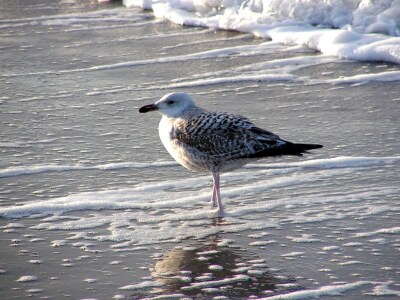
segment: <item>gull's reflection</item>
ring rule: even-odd
[[[246,250],[235,245],[227,240],[220,239],[216,234],[205,240],[189,242],[169,250],[159,257],[152,268],[151,273],[154,280],[163,284],[161,288],[155,291],[155,295],[166,294],[181,294],[194,299],[209,299],[218,296],[224,296],[230,299],[243,299],[252,296],[258,297],[272,295],[279,285],[291,283],[291,281],[275,275],[269,270],[266,260],[251,254]],[[214,219],[214,226],[223,226],[223,219]]]

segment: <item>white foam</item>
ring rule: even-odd
[[[338,263],[338,265],[343,266],[349,265],[362,264],[362,262],[354,260],[353,261],[349,261],[343,262]]]
[[[169,208],[180,205],[187,205],[197,201],[203,201],[208,199],[209,195],[209,191],[204,191],[204,185],[208,184],[208,175],[178,183],[174,180],[158,183],[148,184],[145,186],[138,185],[137,187],[121,189],[91,192],[86,192],[59,198],[48,200],[41,202],[37,200],[20,205],[5,207],[0,207],[0,215],[11,217],[21,217],[29,215],[63,213],[70,211],[93,209],[95,210],[108,209],[129,209],[136,208],[140,209],[157,208]],[[303,182],[316,180],[314,175],[303,176],[277,177],[266,180],[261,180],[255,183],[237,187],[231,188],[227,191],[223,191],[224,197],[233,197],[243,195],[249,192],[258,193],[273,188],[279,188],[294,185]],[[163,190],[174,188],[192,188],[194,183],[198,184],[203,181],[203,189],[195,195],[189,195],[173,199],[169,199]],[[252,208],[238,208],[230,211],[230,215],[241,215],[246,214],[246,210],[252,210]],[[146,222],[159,222],[164,220],[161,217],[153,218],[146,216]],[[182,216],[177,215],[168,217],[168,220],[180,220]],[[197,219],[201,216],[192,212],[191,219]],[[268,209],[275,205],[279,205],[279,203],[269,202]],[[67,221],[71,223],[78,224],[77,221]],[[147,203],[143,201],[144,197],[148,199]],[[164,199],[166,200],[153,201],[155,199]],[[262,174],[265,171],[257,171]],[[88,223],[81,226],[88,226]],[[175,193],[178,195],[183,193]],[[189,218],[188,214],[185,218]]]
[[[379,82],[383,82],[400,81],[400,71],[387,71],[385,72],[381,72],[373,74],[362,74],[351,76],[336,78],[337,79],[326,80],[325,82],[329,83],[338,84],[349,84],[358,83]]]
[[[265,300],[294,300],[314,298],[318,298],[324,296],[337,296],[345,292],[367,285],[371,284],[371,282],[365,281],[356,281],[358,282],[333,285],[328,285],[315,289],[304,290],[292,292],[264,298],[259,298]]]
[[[320,242],[323,240],[313,238],[309,235],[308,234],[304,234],[300,237],[298,237],[288,236],[287,238],[294,242],[299,243],[309,243]]]
[[[29,263],[38,265],[42,264],[42,260],[29,260]]]
[[[42,289],[35,288],[33,289],[29,289],[26,291],[30,294],[40,293],[44,290]]]
[[[37,281],[38,279],[38,277],[33,275],[25,275],[20,277],[15,281],[22,282],[28,282]]]
[[[331,251],[338,250],[342,249],[338,246],[325,246],[321,248],[325,251]]]
[[[17,223],[13,222],[14,223],[9,223],[5,225],[0,227],[2,229],[13,229],[24,228],[27,226],[21,223]]]
[[[287,44],[304,45],[327,54],[349,59],[362,60],[385,61],[396,63],[400,63],[400,38],[394,38],[400,35],[400,1],[362,1],[342,0],[336,1],[300,0],[264,1],[260,0],[248,1],[227,0],[223,1],[167,0],[158,1],[148,0],[124,0],[123,3],[128,7],[135,6],[153,10],[156,17],[165,19],[180,24],[246,32]]]
[[[216,271],[224,270],[223,269],[223,267],[219,265],[209,265],[209,270]]]
[[[302,252],[296,251],[298,252],[293,252],[287,253],[280,255],[283,257],[296,257],[304,255],[304,252]]]
[[[225,278],[220,280],[216,280],[199,282],[191,283],[190,286],[185,286],[181,288],[183,290],[187,290],[200,289],[212,287],[221,286],[235,283],[240,282],[247,281],[251,279],[249,276],[241,274],[237,275],[232,276],[234,277],[229,278]]]
[[[226,69],[212,72],[198,73],[188,77],[182,77],[172,80],[171,83],[162,84],[146,83],[139,86],[121,87],[116,87],[93,91],[86,94],[90,96],[139,90],[167,89],[195,87],[200,86],[244,82],[263,82],[261,81],[276,82],[286,81],[293,82],[302,82],[312,84],[326,83],[328,84],[332,83],[330,80],[312,79],[294,74],[295,72],[307,67],[334,62],[340,62],[337,58],[322,56],[299,56],[299,57],[279,59],[272,60],[265,62],[251,64],[239,67],[234,66],[230,69]],[[213,54],[219,57],[232,55],[237,56],[245,56],[256,55],[260,53],[269,53],[275,51],[283,51],[283,46],[273,42],[269,42],[258,45],[252,45],[237,47],[227,47],[218,49],[211,52],[210,51],[195,53],[189,55],[164,57],[162,60],[148,60],[133,62],[127,62],[127,64],[149,64],[171,62],[175,60],[208,59],[209,55]],[[124,65],[116,65],[111,68],[117,68]]]
[[[141,168],[170,167],[179,165],[173,161],[161,161],[150,163],[128,162],[113,163],[94,165],[85,165],[81,164],[73,165],[40,165],[26,166],[10,167],[0,170],[0,178],[16,176],[29,175],[54,172],[63,172],[89,170],[116,170],[128,168]],[[287,168],[291,167],[306,168],[321,168],[319,169],[334,168],[365,167],[371,166],[395,163],[400,161],[400,156],[386,157],[347,157],[343,156],[327,159],[313,160],[291,163],[250,164],[244,167],[247,168]]]
[[[265,37],[270,37],[274,41],[278,41],[285,44],[296,44],[305,46],[319,51],[325,54],[339,57],[339,58],[363,61],[383,61],[395,63],[400,63],[400,38],[388,37],[377,35],[367,35],[345,30],[320,29],[316,28],[304,28],[301,26],[287,26],[264,32]]]
[[[254,246],[264,246],[277,243],[277,241],[275,240],[268,240],[266,241],[257,241],[249,243],[249,245]]]
[[[151,281],[144,281],[142,282],[137,284],[133,284],[120,287],[119,289],[124,290],[131,290],[144,289],[154,287],[159,287],[163,285],[161,282]]]
[[[358,157],[340,156],[335,158],[322,159],[308,160],[299,162],[289,163],[283,163],[261,164],[251,164],[246,166],[249,168],[283,168],[291,167],[306,168],[324,169],[339,168],[347,168],[366,167],[389,164],[396,163],[400,162],[400,156],[386,157]]]
[[[147,297],[144,299],[149,300],[164,300],[181,299],[186,299],[185,295],[183,294],[165,294],[163,295],[151,297]]]
[[[300,224],[314,224],[322,221],[361,217],[398,212],[400,208],[384,201],[374,202],[374,199],[391,198],[399,194],[399,188],[386,183],[382,186],[354,186],[352,190],[335,193],[326,192],[324,187],[315,186],[315,182],[334,182],[338,179],[359,172],[362,167],[367,173],[380,169],[397,167],[400,161],[398,157],[350,157],[306,161],[294,163],[264,164],[262,169],[255,165],[237,172],[222,175],[222,197],[226,206],[224,226],[207,226],[218,215],[218,211],[210,207],[210,176],[200,176],[180,181],[173,179],[157,182],[149,182],[131,187],[78,193],[63,197],[48,199],[34,199],[23,203],[11,204],[0,207],[0,216],[10,218],[41,217],[41,223],[31,226],[31,230],[63,230],[74,234],[66,239],[51,242],[54,247],[63,246],[71,239],[103,240],[113,241],[112,249],[119,251],[135,249],[139,246],[164,242],[178,242],[188,238],[201,238],[220,232],[238,232],[254,229],[277,228],[283,223]],[[286,237],[296,242],[319,242],[318,238],[310,235],[294,236]],[[382,228],[376,228],[376,234],[396,232],[396,228]],[[301,194],[290,194],[285,198],[281,197],[289,190],[303,189]],[[88,229],[101,227],[108,228],[93,235]],[[256,246],[268,245],[273,242],[268,240],[251,243]],[[4,230],[14,227],[20,223],[5,224]],[[266,211],[270,216],[267,221],[264,217]],[[92,212],[83,214],[78,212],[88,210]],[[226,239],[221,244],[230,242]],[[282,216],[281,210],[287,212]],[[265,193],[276,195],[271,197]],[[62,214],[68,213],[68,218]],[[198,226],[204,226],[199,231]]]
[[[65,246],[68,242],[65,240],[55,240],[51,241],[51,246],[54,247],[58,247]]]
[[[233,55],[240,56],[252,56],[262,54],[271,51],[271,44],[267,42],[259,44],[244,45],[227,47],[187,54],[179,55],[173,55],[164,57],[140,60],[136,60],[102,65],[98,65],[90,67],[73,69],[69,69],[53,71],[47,71],[26,73],[17,74],[13,73],[7,74],[2,74],[3,77],[30,76],[56,74],[64,74],[99,71],[118,69],[153,64],[174,63],[178,62],[196,60],[217,58],[224,57],[228,57]],[[120,89],[114,89],[113,88],[114,92]],[[126,87],[121,89],[126,90]]]
[[[373,231],[357,233],[353,236],[358,237],[369,237],[382,234],[396,234],[400,233],[400,227],[392,227],[390,228],[384,228]]]
[[[388,282],[386,282],[379,284],[372,289],[374,290],[370,293],[367,293],[367,295],[378,296],[396,296],[400,297],[400,290],[394,290],[388,287],[394,283],[391,281]]]
[[[11,167],[0,170],[0,178],[18,176],[27,175],[31,175],[43,173],[60,172],[78,171],[87,170],[118,170],[128,168],[138,168],[161,167],[167,167],[177,165],[177,163],[170,161],[164,162],[143,163],[135,162],[130,162],[114,163],[95,165],[85,165],[81,164],[73,165],[41,165],[25,166]]]

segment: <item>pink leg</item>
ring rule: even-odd
[[[220,193],[220,181],[219,183],[220,178],[219,173],[212,173],[214,183],[213,192],[213,203],[215,207],[215,202],[217,202],[218,209],[221,213],[223,210],[223,208]],[[215,201],[216,200],[218,201]]]

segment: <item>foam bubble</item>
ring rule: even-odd
[[[142,282],[137,284],[133,284],[120,287],[119,289],[124,290],[134,290],[150,288],[155,287],[159,287],[163,285],[161,282],[151,281],[144,281]]]
[[[223,267],[219,265],[209,265],[209,270],[216,271],[224,270],[223,269]]]
[[[186,290],[201,289],[212,287],[219,286],[236,283],[238,282],[247,281],[251,279],[249,276],[240,274],[241,275],[236,275],[230,278],[226,278],[219,280],[208,281],[191,283],[190,286],[188,286],[182,287],[182,290]]]
[[[38,279],[38,277],[33,275],[25,275],[20,277],[15,281],[22,282],[28,282],[37,281]]]

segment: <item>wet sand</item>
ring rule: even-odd
[[[332,80],[358,75],[399,70],[398,65],[352,62],[323,56],[306,48],[285,46],[234,32],[215,32],[209,29],[184,27],[157,20],[148,12],[128,10],[113,3],[108,8],[117,10],[102,12],[103,7],[87,3],[77,8],[52,3],[32,4],[31,9],[12,8],[6,1],[11,21],[3,21],[0,87],[1,126],[0,221],[0,299],[42,298],[55,299],[139,299],[169,295],[174,299],[189,297],[195,299],[245,299],[253,296],[259,298],[308,290],[309,294],[299,294],[297,299],[319,295],[324,298],[337,291],[343,292],[343,299],[396,299],[399,294],[399,204],[399,87],[398,82],[333,84]],[[322,143],[326,147],[304,158],[281,158],[266,160],[222,177],[222,194],[227,213],[220,219],[208,202],[211,189],[209,175],[192,173],[173,163],[158,138],[159,115],[138,115],[137,108],[173,91],[182,91],[192,94],[203,107],[246,115],[258,125],[292,141]],[[272,62],[257,73],[255,63]],[[62,18],[59,13],[75,14]],[[311,166],[300,164],[312,160]],[[356,159],[340,159],[346,155]]]

